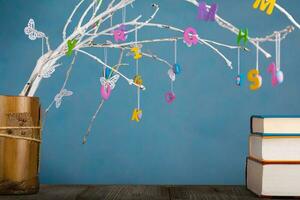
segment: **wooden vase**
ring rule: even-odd
[[[41,136],[41,110],[39,98],[35,97],[9,96],[0,96],[0,194],[33,194],[39,192],[39,180],[38,176],[39,170],[39,159]]]

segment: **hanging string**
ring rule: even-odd
[[[138,31],[136,26],[135,33],[135,45],[137,48],[138,44],[137,46],[138,35]],[[139,66],[138,60],[137,58],[136,61],[136,73],[138,76],[139,72],[139,67],[138,64]]]
[[[137,45],[138,35],[137,37],[138,33],[137,26],[135,28],[135,42]]]
[[[174,85],[172,79],[171,82],[171,91],[174,95]]]
[[[138,87],[137,90],[137,96],[138,106],[139,111],[140,109],[140,87]]]
[[[259,48],[259,42],[257,41],[256,55],[256,70],[259,70],[259,51],[258,46]]]
[[[123,7],[122,12],[122,23],[124,24],[126,20],[126,7],[127,6]]]
[[[104,61],[106,65],[107,63],[107,57],[108,51],[107,53],[107,48],[104,48]],[[105,78],[106,76],[106,66],[103,66],[103,72]]]
[[[275,39],[276,37],[275,42],[275,47],[276,61],[275,60],[276,64],[276,68],[278,68],[278,34],[276,31],[275,35]]]
[[[137,87],[137,97],[138,109],[140,109],[140,87]],[[138,33],[137,26],[134,28],[136,28],[135,31],[135,45],[137,46],[138,37]],[[139,62],[137,58],[136,60],[136,75],[140,74],[139,73]]]
[[[42,57],[44,54],[44,36],[42,39]]]
[[[112,27],[113,23],[113,14],[111,14],[110,21],[110,27]]]
[[[281,66],[280,59],[281,51],[280,53],[281,47],[281,36],[279,32],[276,32],[276,41],[275,39],[276,47],[276,67],[277,71],[279,71]]]
[[[240,75],[240,48],[237,48],[238,52],[238,75]]]
[[[104,60],[107,65],[107,48],[104,48]]]
[[[175,38],[174,45],[174,64],[177,64],[177,41]],[[172,80],[171,81],[171,92],[174,93],[174,84]]]
[[[281,42],[280,33],[278,33],[278,70],[280,70],[281,66]]]
[[[175,39],[174,46],[174,61],[176,65],[177,62],[177,39]]]

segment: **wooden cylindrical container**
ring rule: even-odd
[[[39,170],[39,153],[41,138],[41,110],[39,98],[35,97],[7,96],[0,96],[0,194],[33,194],[39,192],[39,180],[38,176]]]

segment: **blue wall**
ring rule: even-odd
[[[273,59],[268,60],[261,55],[261,70],[264,81],[263,87],[255,92],[250,91],[247,84],[240,88],[235,86],[236,69],[229,70],[221,58],[205,46],[200,46],[189,48],[179,42],[178,59],[184,70],[175,83],[177,98],[173,105],[167,105],[164,99],[164,94],[169,88],[169,80],[166,74],[167,66],[144,57],[140,62],[140,68],[147,90],[143,92],[141,104],[144,114],[141,123],[130,122],[131,112],[136,106],[136,90],[128,85],[124,80],[120,80],[110,99],[104,106],[95,123],[87,144],[82,146],[81,142],[90,119],[101,99],[99,89],[100,66],[96,63],[83,55],[79,56],[67,88],[74,91],[74,96],[65,99],[62,106],[59,110],[54,109],[49,112],[43,133],[41,164],[41,183],[74,183],[89,184],[93,183],[110,184],[118,183],[145,184],[243,184],[250,116],[254,114],[300,114],[300,106],[299,53],[300,35],[298,30],[288,36],[282,44],[282,69],[285,74],[285,83],[272,89],[270,76],[266,71],[268,65]],[[0,22],[1,26],[0,37],[0,94],[17,95],[27,80],[41,52],[41,41],[29,41],[22,32],[30,17],[35,18],[38,29],[44,31],[49,37],[53,48],[61,42],[61,32],[68,15],[77,1],[67,0],[38,1],[34,0],[0,0]],[[236,38],[233,34],[214,23],[200,22],[196,20],[197,8],[181,0],[155,0],[162,8],[154,21],[177,26],[183,29],[189,26],[195,27],[201,37],[235,45]],[[240,27],[248,27],[252,36],[262,36],[283,28],[291,23],[276,10],[271,17],[252,8],[252,0],[247,1],[229,0],[225,1],[215,0],[219,5],[219,15]],[[53,78],[43,81],[38,93],[45,109],[62,85],[67,66],[72,58],[62,59],[64,66],[58,69]],[[128,8],[128,17],[132,18],[142,13],[145,19],[151,14],[153,1],[139,0],[133,8]],[[149,45],[144,48],[168,60],[173,61],[173,43],[157,45]],[[138,36],[144,39],[178,34],[146,27]],[[300,21],[300,0],[277,1],[287,9]],[[255,49],[251,46],[251,52],[242,55],[242,72],[255,67]],[[118,51],[109,50],[109,64],[116,64]],[[236,51],[221,49],[236,65]],[[126,75],[134,76],[133,58],[126,58],[131,65],[129,69],[123,70]],[[274,55],[275,43],[263,44],[264,48]],[[102,57],[103,50],[92,51]]]

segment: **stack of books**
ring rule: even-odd
[[[247,159],[246,180],[247,188],[259,196],[263,197],[266,196],[289,196],[300,197],[300,117],[274,116],[253,116],[251,119],[251,132],[249,140],[249,156]]]

